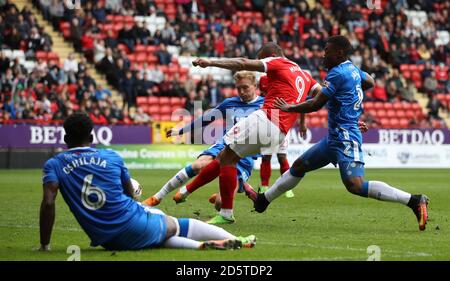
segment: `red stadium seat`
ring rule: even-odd
[[[409,111],[405,111],[405,116],[409,119],[411,119],[415,117],[416,115],[414,111],[408,110]]]
[[[391,128],[398,128],[400,127],[400,123],[399,119],[393,118],[395,119],[390,119],[390,124],[389,124]]]
[[[383,103],[383,108],[386,110],[392,110],[394,108],[392,103],[386,102],[387,103]]]
[[[390,125],[390,119],[386,118],[381,118],[380,121],[382,127],[385,128],[389,127]]]
[[[148,114],[152,115],[157,114],[159,114],[160,110],[160,107],[157,105],[150,105],[152,106],[148,106],[148,111],[147,109]]]
[[[392,118],[396,118],[397,115],[395,110],[387,110],[386,115],[387,117]]]
[[[400,71],[403,72],[409,69],[409,65],[405,64],[401,64],[400,67]]]
[[[182,99],[181,101],[181,97],[172,97],[171,96],[170,101],[171,106],[177,106],[181,105]]]
[[[159,97],[159,104],[162,106],[171,104],[170,103],[170,98],[168,97]]]
[[[382,102],[375,102],[374,105],[374,109],[380,110],[378,109],[384,109],[384,103]]]
[[[377,118],[383,118],[387,116],[387,114],[386,110],[382,109],[378,109],[380,110],[377,110]]]
[[[137,97],[136,100],[136,102],[138,106],[147,105],[147,99],[148,101],[147,97]]]
[[[401,110],[395,110],[396,116],[398,118],[402,118],[406,117],[406,115],[405,111]]]
[[[404,118],[400,119],[399,127],[402,128],[408,128],[409,122],[409,120]]]
[[[164,105],[160,107],[160,114],[171,114],[173,112],[173,108],[169,105]]]
[[[400,111],[403,111],[403,106],[401,102],[396,102],[391,105],[393,105],[393,109]]]
[[[150,105],[158,105],[159,107],[159,98],[154,96],[150,96],[149,98],[148,96],[148,102],[146,102]]]
[[[364,109],[369,111],[375,108],[374,103],[375,102],[373,102],[367,101],[369,102],[365,102],[364,105],[363,103]]]
[[[156,114],[158,113],[154,114],[151,114],[151,118],[152,117],[154,121],[160,121],[161,117],[160,114]]]
[[[35,54],[37,60],[47,60],[48,57],[48,53],[44,51],[37,51]]]
[[[411,78],[411,72],[409,70],[406,70],[402,71],[402,73],[403,77],[407,78]]]
[[[171,121],[172,117],[171,119],[171,114],[162,114],[160,118],[160,121]]]

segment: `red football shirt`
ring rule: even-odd
[[[297,64],[283,57],[269,57],[261,60],[263,62],[267,76],[267,91],[263,108],[267,113],[268,118],[276,125],[279,127],[282,132],[286,134],[291,128],[299,117],[299,113],[288,113],[274,108],[273,104],[276,97],[283,98],[288,104],[298,104],[304,102],[310,91],[319,85],[311,76],[308,72],[303,71]]]

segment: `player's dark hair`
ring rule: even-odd
[[[83,113],[74,113],[67,118],[64,122],[63,126],[66,134],[65,140],[68,145],[80,145],[90,141],[91,135],[92,130],[94,125],[92,121],[87,114]]]
[[[342,50],[346,56],[349,56],[352,52],[353,49],[351,44],[347,37],[340,35],[335,35],[337,36],[332,36],[328,38],[327,43],[332,44],[333,46],[339,50]]]
[[[261,48],[259,52],[268,56],[272,54],[275,54],[280,57],[284,56],[283,49],[277,44],[273,42],[267,42],[269,43],[265,43]]]

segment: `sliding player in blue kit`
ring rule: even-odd
[[[84,231],[90,238],[92,246],[101,246],[108,250],[134,250],[146,248],[161,247],[199,249],[237,249],[243,247],[254,247],[256,238],[252,235],[247,237],[237,237],[216,226],[210,225],[198,220],[185,218],[179,219],[166,215],[160,210],[143,205],[132,199],[133,189],[129,173],[121,157],[113,150],[91,148],[93,123],[87,115],[82,113],[70,115],[64,122],[65,135],[64,139],[69,149],[53,157],[45,163],[43,179],[43,198],[40,210],[40,250],[45,251],[50,250],[50,240],[55,217],[55,200],[59,189],[74,216]]]
[[[348,59],[352,49],[349,40],[343,36],[333,36],[328,39],[325,49],[324,65],[329,71],[323,88],[314,98],[298,105],[291,105],[278,98],[276,102],[276,107],[287,112],[309,113],[318,110],[327,104],[329,125],[328,136],[312,147],[297,159],[289,170],[282,175],[267,192],[258,194],[252,192],[251,197],[254,201],[255,210],[260,213],[265,211],[269,204],[288,190],[292,189],[299,183],[306,173],[320,168],[332,163],[339,166],[342,181],[348,191],[356,195],[377,199],[383,201],[396,202],[406,205],[412,209],[418,221],[420,230],[425,230],[428,217],[427,211],[428,199],[426,195],[412,195],[380,181],[364,181],[364,161],[361,147],[362,139],[361,133],[358,127],[358,120],[362,112],[363,91],[374,86],[374,81],[371,76],[357,67]]]

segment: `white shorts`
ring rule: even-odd
[[[226,145],[228,145],[236,154],[242,158],[253,155],[260,154],[262,147],[274,150],[285,140],[285,134],[272,122],[268,119],[266,113],[261,110],[257,110],[248,116],[248,117],[241,120],[237,123],[229,130],[227,132],[223,138]]]
[[[289,131],[284,140],[279,146],[274,148],[275,149],[271,149],[271,147],[262,147],[261,150],[261,154],[264,155],[283,154],[287,154],[287,150],[289,145]]]

